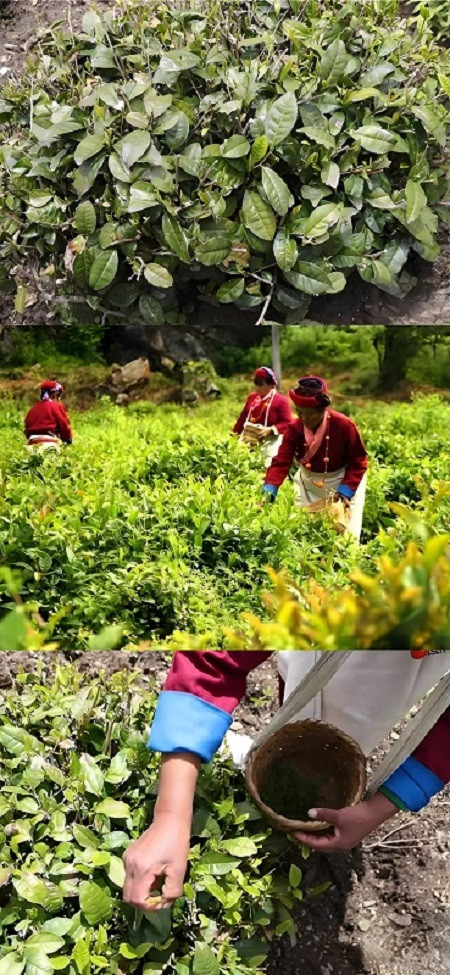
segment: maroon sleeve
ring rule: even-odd
[[[450,707],[449,707],[413,754],[413,757],[437,776],[445,784],[450,783]]]
[[[242,431],[249,412],[254,395],[250,394],[246,401],[245,405],[235,424],[233,431],[235,433],[240,434]]]
[[[245,651],[231,652],[222,651],[192,652],[179,651],[174,654],[171,669],[164,688],[165,691],[175,691],[188,693],[200,698],[231,714],[245,694],[247,675],[270,657],[272,652]]]
[[[275,409],[275,415],[274,426],[276,426],[278,432],[281,436],[285,433],[289,424],[293,422],[293,416],[288,398],[281,395]]]
[[[294,460],[296,447],[298,442],[298,431],[296,425],[296,421],[290,422],[284,433],[283,441],[267,472],[265,480],[265,484],[269,484],[278,488],[284,481],[288,475],[291,467]]]
[[[56,421],[58,425],[59,433],[63,442],[66,442],[72,439],[72,432],[68,416],[65,407],[61,404],[57,403],[53,403],[53,406],[56,412]]]
[[[348,454],[349,459],[346,466],[342,484],[347,486],[353,492],[355,492],[368,468],[368,461],[366,449],[359,432],[355,424],[351,421],[347,434],[349,443]]]

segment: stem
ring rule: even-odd
[[[260,326],[263,322],[267,311],[269,307],[272,300],[274,290],[276,282],[276,277],[274,277],[271,286],[269,293],[265,301],[259,317],[255,325]]]

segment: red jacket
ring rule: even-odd
[[[250,394],[240,415],[232,431],[240,435],[246,421],[253,410],[253,418],[256,423],[260,423],[269,427],[275,426],[279,434],[283,434],[293,419],[290,402],[287,396],[275,392],[269,408],[266,422],[266,411],[267,407],[264,401],[260,405],[256,405],[261,398],[259,393],[255,391]]]
[[[345,472],[342,484],[347,487],[350,497],[354,494],[361,481],[368,466],[367,452],[359,432],[353,421],[343,414],[329,409],[329,436],[328,447],[329,455],[328,472],[333,472],[345,467]],[[265,483],[278,488],[286,478],[294,461],[300,461],[307,449],[303,423],[299,418],[289,424],[278,452],[267,472]],[[311,461],[314,472],[321,473],[325,471],[326,442],[324,437],[321,445]]]
[[[25,422],[25,434],[28,439],[31,435],[44,434],[50,434],[57,435],[64,442],[72,441],[72,431],[65,407],[62,403],[50,400],[43,400],[34,404],[26,415]]]
[[[230,652],[223,651],[183,652],[174,653],[171,670],[159,700],[150,739],[150,748],[169,754],[187,750],[196,753],[208,762],[231,724],[231,714],[244,696],[248,674],[271,656],[271,652],[246,651]],[[450,706],[413,754],[385,784],[390,795],[398,798],[398,805],[411,809],[419,809],[450,781]]]

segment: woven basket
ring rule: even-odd
[[[350,520],[350,510],[346,507],[342,501],[334,501],[328,498],[323,498],[309,504],[303,510],[310,514],[314,514],[326,511],[330,513],[334,521],[336,529],[339,533],[345,532],[348,528]]]
[[[265,429],[259,424],[247,424],[244,428],[242,434],[242,441],[248,445],[253,446],[257,445],[259,442],[259,435],[262,429]]]
[[[298,830],[312,832],[327,830],[330,825],[324,822],[309,820],[304,821],[286,818],[264,803],[261,797],[271,767],[282,760],[307,778],[321,781],[320,792],[312,805],[337,809],[354,805],[360,801],[365,791],[367,782],[366,760],[358,744],[337,728],[319,721],[303,720],[285,725],[249,754],[245,774],[248,791],[271,825],[280,831],[290,833]]]

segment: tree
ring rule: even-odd
[[[48,303],[71,301],[112,323],[121,319],[154,325],[185,324],[196,301],[230,304],[251,312],[258,323],[302,321],[312,296],[341,292],[352,271],[393,295],[403,296],[414,283],[405,266],[412,250],[431,262],[438,256],[437,231],[448,210],[440,204],[448,189],[444,152],[449,124],[450,58],[435,42],[424,21],[400,21],[398,0],[326,0],[255,0],[202,0],[187,10],[172,2],[131,0],[115,11],[86,13],[78,37],[67,29],[51,28],[41,42],[39,54],[21,86],[7,85],[0,107],[4,135],[0,163],[4,194],[0,206],[0,252],[4,287],[17,282],[16,310],[23,311],[32,292],[43,293]]]

